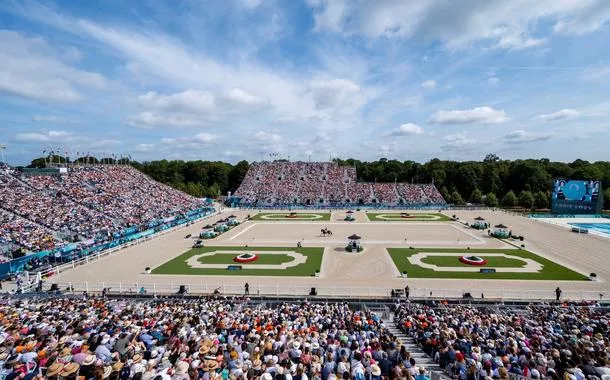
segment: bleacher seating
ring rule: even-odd
[[[132,226],[138,226],[184,214],[189,211],[202,208],[203,204],[200,200],[153,180],[132,167],[124,166],[82,166],[70,167],[67,173],[51,172],[56,174],[24,175],[18,170],[3,165],[0,170],[0,246],[17,245],[29,251],[37,251],[57,248],[67,241],[77,241],[85,239],[94,239],[98,242],[111,239],[113,234]]]
[[[263,205],[267,206],[292,205],[310,205],[314,206],[327,205],[367,205],[442,206],[447,204],[433,184],[375,183],[358,182],[355,168],[340,166],[336,163],[275,161],[272,162],[253,163],[234,195],[241,198],[241,205]]]

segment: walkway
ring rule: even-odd
[[[440,367],[435,363],[433,359],[424,352],[411,336],[407,335],[399,329],[394,321],[394,315],[392,312],[389,319],[384,319],[382,320],[389,332],[400,340],[415,361],[417,367],[422,366],[428,371],[442,371]]]

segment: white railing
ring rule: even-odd
[[[105,288],[109,288],[109,293],[120,294],[138,294],[143,289],[148,295],[166,295],[175,294],[179,291],[181,284],[185,286],[189,294],[200,295],[211,295],[217,288],[220,295],[244,295],[244,285],[236,284],[226,284],[219,280],[215,282],[201,281],[196,282],[170,283],[104,282],[66,282],[56,283],[61,290],[72,289],[73,292],[84,292],[93,293],[100,292]],[[417,288],[411,287],[410,294],[411,299],[426,300],[436,300],[461,298],[465,292],[469,292],[476,300],[480,300],[480,294],[484,293],[485,299],[505,301],[510,300],[555,300],[555,295],[553,291],[537,290],[479,290],[471,288],[457,289],[439,289]],[[326,297],[336,297],[349,299],[366,298],[390,298],[390,289],[378,287],[315,286],[317,296]],[[278,285],[257,284],[250,279],[250,295],[254,296],[289,297],[296,297],[305,298],[310,296],[311,286],[293,285]],[[610,292],[602,293],[595,291],[576,291],[564,290],[562,294],[562,300],[578,301],[587,300],[597,301],[610,299]],[[52,277],[45,282],[45,290],[51,286]]]
[[[47,277],[59,274],[67,270],[76,268],[78,266],[83,265],[120,251],[131,246],[138,245],[167,234],[176,230],[184,228],[190,225],[190,223],[184,223],[162,231],[140,238],[106,250],[97,253],[91,254],[79,259],[73,260],[64,264],[58,265],[41,272],[42,277]],[[192,222],[198,222],[220,214],[222,211],[210,214],[205,216]],[[32,275],[36,275],[36,271],[29,274]]]

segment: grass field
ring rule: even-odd
[[[510,267],[515,268],[524,267],[526,263],[518,258],[509,258],[483,255],[478,257],[480,257],[487,260],[487,264],[479,267]],[[430,256],[422,259],[422,262],[440,267],[473,267],[460,261],[459,262],[459,257],[453,256]],[[488,249],[485,253],[490,253]]]
[[[305,277],[314,275],[316,270],[320,270],[324,249],[319,247],[309,247],[300,249],[283,247],[224,247],[210,247],[196,248],[192,249],[152,270],[152,274],[191,275],[219,275],[242,276],[298,276]],[[247,252],[255,252],[257,251],[292,251],[300,253],[307,257],[307,261],[303,264],[298,265],[284,269],[247,269],[248,264],[240,264],[233,261],[233,257],[240,253]],[[230,271],[226,269],[202,268],[192,268],[185,261],[192,256],[208,252],[212,252],[217,250],[230,251],[236,251],[236,254],[219,254],[202,258],[199,262],[213,264],[242,265],[244,269],[240,270]],[[258,260],[253,264],[280,264],[285,262],[292,261],[292,257],[285,255],[270,255],[260,254]]]
[[[236,254],[226,253],[219,253],[214,255],[202,257],[198,259],[198,262],[205,264],[215,264],[238,265],[243,265],[245,266],[249,264],[241,264],[234,261]],[[293,257],[284,254],[268,255],[263,254],[258,256],[258,259],[251,264],[263,265],[264,264],[280,264],[292,261],[294,260]]]
[[[250,220],[259,221],[330,221],[331,215],[330,213],[297,213],[295,218],[288,218],[289,213],[283,213],[279,212],[277,213],[269,212],[271,213],[259,213],[251,217]]]
[[[451,221],[452,219],[444,214],[438,213],[408,213],[414,218],[402,218],[400,213],[392,212],[386,213],[368,213],[366,214],[369,221],[390,221],[411,222],[415,221],[418,222],[422,222],[426,221],[435,222]]]
[[[525,250],[509,249],[472,249],[434,248],[388,248],[388,252],[400,272],[406,271],[409,278],[443,278],[466,279],[499,279],[522,280],[587,280],[587,277],[544,258]],[[490,273],[468,272],[440,272],[414,265],[413,265],[406,259],[410,256],[420,252],[451,253],[462,253],[465,255],[474,255],[485,257],[484,253],[502,253],[516,257],[515,262],[519,257],[532,259],[543,265],[543,269],[539,272],[535,273],[504,272]],[[456,257],[446,257],[440,256],[441,261],[450,258],[457,261]],[[427,259],[433,259],[430,256],[422,261],[433,264]],[[453,266],[458,267],[460,263],[458,262]]]

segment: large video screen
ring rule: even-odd
[[[574,180],[556,179],[553,184],[553,190],[551,202],[551,212],[557,214],[595,214],[600,213],[602,201],[601,196],[602,192],[601,187],[601,182],[593,180]]]

